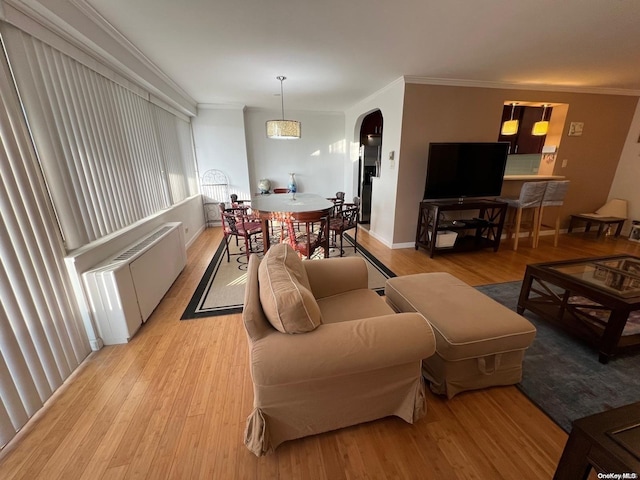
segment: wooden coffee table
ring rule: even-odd
[[[592,467],[602,473],[620,474],[620,478],[637,479],[640,474],[640,402],[613,409],[579,419],[573,422],[571,432],[554,476],[554,480],[586,479]],[[599,478],[616,478],[604,476]]]
[[[559,326],[571,334],[586,341],[598,349],[600,362],[605,363],[616,354],[640,347],[640,333],[624,332],[630,313],[640,309],[640,258],[627,255],[613,256],[527,265],[516,311],[521,314],[527,309],[539,315],[544,319]]]

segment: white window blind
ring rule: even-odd
[[[195,165],[189,123],[155,105],[128,88],[107,78],[61,52],[7,24],[2,24],[2,36],[47,184],[68,250],[73,249],[112,233],[197,193]],[[185,141],[191,146],[185,149]]]
[[[0,55],[0,314],[0,447],[6,444],[91,351],[77,309],[70,299],[63,261],[64,254],[53,215],[41,179],[27,130],[5,57]]]

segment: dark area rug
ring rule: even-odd
[[[607,365],[598,362],[598,351],[545,321],[535,314],[525,310],[524,316],[536,326],[537,334],[532,346],[526,351],[523,369],[523,379],[518,388],[565,431],[570,432],[572,421],[582,417],[635,402],[640,401],[640,354],[630,354],[614,357]],[[476,287],[482,292],[515,311],[520,290],[521,282],[509,282]]]

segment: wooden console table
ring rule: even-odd
[[[493,248],[494,252],[498,250],[507,210],[507,204],[499,201],[479,199],[464,201],[424,201],[420,203],[415,245],[416,250],[420,247],[427,249],[432,258],[436,252],[473,250],[483,248]],[[453,245],[445,247],[438,247],[437,237],[444,231],[457,232],[457,237]],[[453,212],[465,211],[478,212],[477,216],[458,220],[449,220],[442,218],[444,212]]]

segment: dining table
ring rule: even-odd
[[[270,248],[269,227],[269,222],[280,220],[284,218],[294,222],[307,223],[319,222],[324,218],[328,219],[334,207],[334,203],[330,200],[317,194],[309,193],[288,193],[284,194],[260,194],[253,197],[251,207],[254,214],[259,217],[262,223],[264,249],[265,253]],[[327,221],[324,226],[325,232],[324,258],[329,257],[329,222]]]

